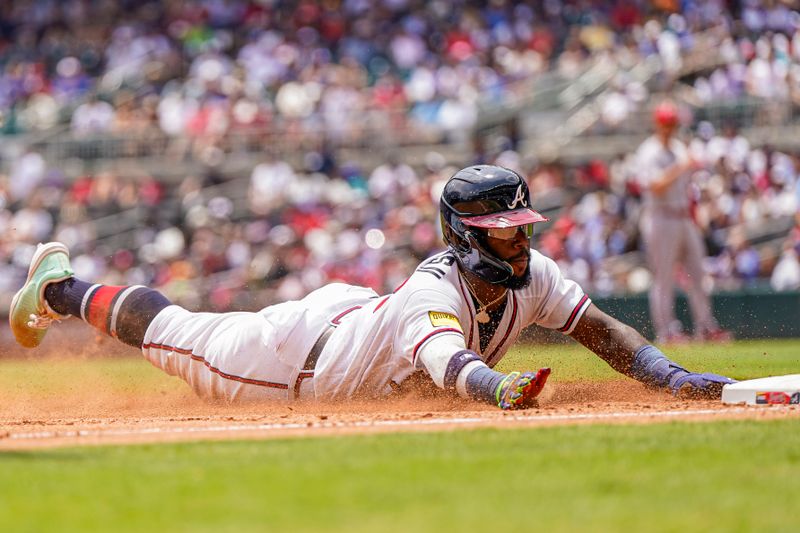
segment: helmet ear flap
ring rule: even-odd
[[[443,233],[445,243],[451,246],[457,251],[464,253],[468,252],[471,246],[468,240],[463,236],[452,226],[443,214],[441,217],[441,222]],[[456,217],[452,217],[455,219],[455,224],[457,224],[463,228],[463,224]]]

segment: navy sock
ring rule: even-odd
[[[83,298],[87,291],[94,285],[73,277],[62,281],[48,284],[45,288],[45,298],[47,302],[53,310],[60,314],[65,315],[81,316],[81,306]]]

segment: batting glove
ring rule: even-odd
[[[536,405],[535,399],[543,389],[551,370],[550,368],[542,368],[535,373],[529,372],[513,372],[507,375],[498,386],[495,393],[498,407],[504,410],[524,409],[532,407]]]
[[[670,381],[670,388],[676,396],[697,399],[718,399],[721,397],[723,386],[727,384],[737,383],[736,380],[720,375],[712,373],[698,373],[686,372],[674,377]]]

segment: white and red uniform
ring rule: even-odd
[[[591,302],[576,282],[565,279],[554,262],[532,249],[530,261],[531,283],[521,290],[509,290],[503,316],[485,350],[481,350],[475,306],[452,253],[445,251],[424,261],[406,282],[391,294],[380,296],[370,289],[335,283],[314,291],[301,300],[270,306],[256,313],[192,313],[178,306],[167,307],[154,318],[146,333],[142,352],[157,367],[186,380],[200,396],[233,400],[264,399],[304,399],[337,400],[356,396],[383,397],[415,371],[426,370],[440,387],[447,360],[458,350],[467,348],[479,353],[486,364],[492,368],[515,342],[523,328],[533,323],[569,334]],[[313,369],[303,369],[310,350],[322,333],[331,326],[335,327]]]
[[[702,235],[692,217],[690,207],[690,173],[686,172],[679,176],[662,195],[657,195],[650,190],[652,183],[660,180],[667,169],[675,164],[686,164],[690,158],[687,148],[681,141],[671,137],[666,147],[657,136],[651,136],[639,146],[637,153],[638,180],[643,189],[643,213],[640,225],[645,246],[646,257],[654,278],[649,293],[650,312],[657,338],[662,341],[668,340],[670,336],[682,332],[675,314],[674,302],[675,266],[681,264],[689,276],[689,283],[686,289],[694,324],[697,331],[711,331],[720,329],[711,312],[710,297],[703,283],[704,274],[703,263],[706,253]]]

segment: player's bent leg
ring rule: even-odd
[[[173,304],[157,291],[141,286],[109,286],[90,283],[74,278],[67,247],[60,243],[48,243],[38,247],[32,259],[26,282],[13,298],[9,314],[11,328],[18,342],[25,347],[39,346],[51,322],[74,316],[79,317],[101,331],[135,347],[140,347],[148,360],[168,373],[182,377],[201,397],[233,400],[287,400],[292,394],[290,384],[298,385],[298,373],[303,363],[291,365],[276,357],[277,349],[287,332],[280,332],[259,313],[193,313]]]
[[[240,312],[228,313],[194,313],[177,306],[170,306],[162,311],[152,322],[146,333],[142,349],[144,356],[155,366],[186,381],[198,396],[207,399],[218,399],[232,402],[276,400],[285,401],[291,398],[293,385],[298,373],[298,367],[289,365],[279,359],[276,354],[285,332],[280,332],[259,313]]]

